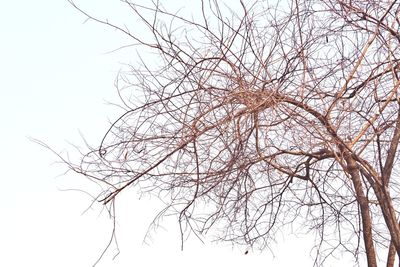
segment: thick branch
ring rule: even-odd
[[[350,154],[346,150],[344,153],[344,158],[347,164],[347,170],[351,177],[356,195],[357,201],[359,205],[361,212],[362,223],[363,229],[363,235],[365,248],[367,256],[368,267],[377,267],[376,254],[373,241],[372,234],[372,222],[369,209],[369,204],[366,196],[363,190],[361,178],[356,162]]]
[[[387,187],[389,182],[393,167],[394,160],[397,153],[398,144],[400,140],[400,108],[398,113],[397,120],[397,121],[394,132],[388,152],[388,153],[383,170],[382,174],[382,178],[383,184]]]

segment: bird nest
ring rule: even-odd
[[[230,93],[228,97],[228,101],[233,104],[237,104],[244,105],[249,112],[259,112],[271,107],[275,106],[278,102],[278,98],[274,94],[274,93],[269,90],[245,90],[237,90]]]

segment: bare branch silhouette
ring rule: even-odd
[[[139,61],[119,77],[120,95],[125,111],[112,124],[97,147],[89,147],[80,162],[65,161],[71,169],[102,185],[97,200],[111,207],[120,193],[129,187],[138,187],[143,193],[152,192],[163,197],[168,211],[176,214],[183,234],[192,232],[200,236],[212,231],[219,234],[220,239],[251,247],[256,246],[264,248],[282,226],[298,223],[318,237],[315,249],[315,266],[323,265],[326,259],[337,253],[350,253],[356,262],[364,255],[370,267],[378,265],[377,250],[388,249],[387,266],[393,266],[395,256],[400,254],[398,145],[400,138],[399,72],[400,68],[400,5],[399,1],[316,0],[260,1],[240,1],[237,8],[231,9],[220,1],[196,1],[200,17],[191,17],[168,11],[158,0],[149,6],[142,6],[129,1],[123,1],[138,21],[137,28],[145,29],[148,35],[142,36],[136,30],[94,17],[70,2],[89,19],[115,29],[131,38],[134,46],[142,50]]]

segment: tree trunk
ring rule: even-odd
[[[368,267],[377,267],[376,256],[372,235],[372,224],[371,217],[369,211],[369,204],[367,199],[364,193],[362,185],[361,178],[356,162],[351,156],[348,152],[344,152],[344,158],[347,164],[347,170],[351,177],[356,194],[357,201],[359,205],[361,212],[362,223],[363,231],[363,236],[365,248],[367,256]]]
[[[396,213],[393,207],[392,201],[389,193],[386,189],[381,189],[381,187],[375,186],[374,189],[376,195],[380,206],[382,211],[382,213],[391,237],[391,246],[393,245],[400,259],[400,228],[396,217]]]
[[[387,258],[387,262],[386,267],[394,267],[394,263],[395,259],[396,251],[393,241],[391,241],[390,244]]]

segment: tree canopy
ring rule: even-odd
[[[183,236],[187,231],[202,235],[212,231],[222,240],[263,248],[282,226],[298,223],[317,236],[315,265],[322,265],[326,258],[338,252],[350,253],[356,262],[364,256],[370,266],[378,266],[377,251],[387,251],[386,266],[393,266],[395,255],[400,255],[398,142],[400,138],[400,97],[399,93],[400,49],[400,3],[396,1],[327,0],[239,1],[234,9],[228,1],[192,1],[198,12],[189,16],[182,11],[168,10],[168,2],[158,2],[145,6],[123,0],[142,30],[148,35],[140,35],[139,31],[98,18],[73,5],[89,19],[116,29],[130,38],[140,57],[119,78],[122,112],[105,133],[103,140],[96,147],[90,147],[79,162],[65,160],[70,168],[102,186],[96,200],[110,206],[122,191],[134,186],[144,193],[152,193],[161,197],[168,204],[164,212],[176,212]]]

